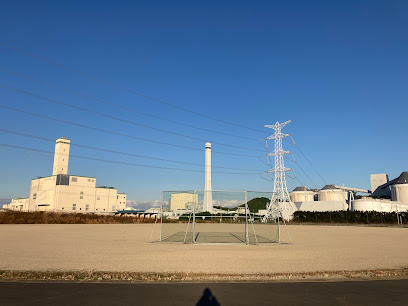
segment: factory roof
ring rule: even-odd
[[[391,185],[400,184],[408,184],[408,171],[405,171],[401,173],[400,176],[392,180],[387,183],[380,186],[377,188],[382,188],[380,189],[387,187]]]
[[[339,188],[335,187],[335,185],[326,185],[320,190],[328,190],[337,189]]]
[[[394,184],[408,184],[408,171],[404,171],[406,172],[402,172],[400,176],[397,178],[397,182]]]
[[[301,186],[297,187],[294,189],[292,190],[295,191],[308,191],[308,189],[304,186]]]

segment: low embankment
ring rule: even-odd
[[[72,213],[45,212],[41,211],[33,212],[6,211],[4,212],[0,212],[0,224],[119,224],[142,223],[151,223],[155,222],[155,218],[147,218],[131,216],[100,215],[96,214]]]

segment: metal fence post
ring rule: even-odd
[[[247,191],[245,191],[245,240],[247,245],[249,244],[248,229],[248,210],[247,195]]]
[[[194,244],[196,242],[195,239],[195,213],[197,202],[196,204],[196,199],[195,194],[196,196],[196,190],[194,190],[194,197],[193,214],[193,229],[192,234],[193,232],[192,243]]]
[[[163,214],[163,204],[164,192],[162,192],[162,200],[160,212],[160,223],[161,221],[160,228],[160,241],[162,241],[162,232],[163,216],[162,218]]]

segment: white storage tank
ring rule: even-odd
[[[393,184],[391,188],[391,197],[393,201],[396,201],[404,204],[408,204],[408,172],[402,172],[401,174],[396,180]]]
[[[351,203],[350,210],[355,211],[372,211],[383,212],[383,208],[382,201],[380,200],[369,198],[361,198],[363,199],[353,200]],[[387,206],[386,204],[383,206]]]
[[[290,194],[290,198],[292,202],[297,202],[314,201],[314,192],[313,192],[302,186],[303,187],[296,187]]]
[[[347,192],[343,190],[337,188],[333,185],[325,185],[318,193],[318,200],[321,201],[346,201],[347,199]]]
[[[395,201],[406,204],[408,204],[408,184],[396,184],[392,186],[391,193],[392,200]]]
[[[374,211],[387,213],[394,212],[403,212],[408,210],[408,204],[402,204],[398,202],[392,201],[385,199],[361,198],[363,199],[353,200],[351,204],[351,210],[356,211]]]

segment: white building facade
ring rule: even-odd
[[[70,141],[64,137],[56,140],[54,159],[53,172],[52,176],[38,178],[31,180],[30,193],[29,198],[19,199],[21,198],[12,199],[11,203],[3,206],[3,208],[14,210],[27,211],[49,211],[72,212],[95,213],[112,213],[126,208],[126,193],[119,193],[114,187],[96,187],[96,178],[72,175],[68,175],[68,168]]]

